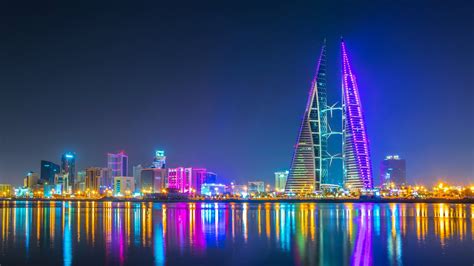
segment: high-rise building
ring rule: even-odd
[[[144,168],[141,164],[137,164],[139,165],[133,166],[133,168],[132,173],[136,183],[136,189],[139,191],[141,191],[141,177],[142,171]]]
[[[179,192],[184,193],[189,191],[192,169],[190,168],[179,167],[177,168],[169,168],[168,171],[168,188],[171,189],[176,190]]]
[[[65,193],[66,194],[70,194],[72,191],[72,186],[70,181],[69,174],[68,172],[63,172],[55,175],[55,180],[54,185],[55,192],[52,194],[61,194]]]
[[[382,186],[389,186],[393,183],[396,186],[400,186],[406,184],[406,160],[401,158],[397,155],[392,155],[388,156],[381,162],[380,167],[380,181]]]
[[[24,186],[31,189],[35,187],[34,186],[38,185],[39,179],[40,181],[40,177],[37,173],[33,172],[28,172],[25,178],[24,179]]]
[[[158,193],[162,191],[165,187],[165,181],[167,173],[166,169],[162,168],[146,168],[141,170],[141,171],[138,190],[142,192],[143,193]]]
[[[74,187],[76,174],[76,157],[75,153],[71,152],[67,152],[62,155],[61,160],[61,171],[62,175],[67,174],[68,178],[68,186]]]
[[[326,46],[324,43],[317,65],[316,74],[311,86],[306,106],[292,160],[288,178],[285,189],[286,193],[309,193],[319,189],[321,184],[323,165],[323,158],[327,144],[327,139],[325,135],[327,131],[327,124],[326,113],[321,111],[327,106],[326,83]]]
[[[120,152],[116,154],[110,153],[108,153],[108,161],[107,165],[111,172],[111,178],[115,178],[117,176],[127,176],[128,172],[128,157],[123,150]]]
[[[191,186],[193,190],[191,191],[194,193],[200,194],[202,185],[205,183],[208,171],[204,168],[193,168],[192,171],[192,175]]]
[[[100,183],[101,191],[103,190],[101,189],[112,189],[113,185],[113,179],[111,175],[111,169],[107,168],[101,168],[101,179]]]
[[[343,150],[344,184],[346,188],[350,190],[369,189],[373,188],[373,177],[371,163],[369,144],[364,116],[362,110],[362,106],[355,75],[352,72],[344,41],[341,41],[342,61],[342,90],[343,136]]]
[[[86,189],[86,171],[78,171],[76,177],[76,181],[75,188],[74,192],[84,192]]]
[[[40,174],[40,178],[43,183],[48,182],[46,183],[53,184],[54,182],[54,175],[60,172],[60,167],[59,165],[48,161],[42,160],[41,163]]]
[[[116,196],[130,196],[134,193],[135,189],[135,182],[134,177],[121,176],[117,176],[115,177],[114,178],[114,184],[113,188],[115,197]]]
[[[99,194],[100,190],[101,182],[103,171],[103,169],[98,167],[91,167],[86,169],[85,186],[85,191],[91,193],[95,194]]]
[[[158,150],[156,151],[155,152],[155,157],[153,161],[153,168],[166,168],[166,159],[165,152],[162,150]]]
[[[275,172],[275,191],[278,192],[284,192],[287,180],[289,173],[289,171],[282,171],[278,172]]]
[[[194,168],[190,167],[186,168],[182,167],[172,168],[168,169],[168,188],[177,190],[182,193],[200,193],[202,185],[205,180],[207,171],[203,168]]]
[[[217,183],[217,174],[216,174],[212,172],[206,172],[204,183],[209,184],[213,184]]]

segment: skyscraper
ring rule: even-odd
[[[55,174],[59,173],[60,171],[60,166],[54,163],[47,161],[42,160],[41,163],[40,173],[40,177],[42,182],[48,182],[49,184],[53,184],[54,182]]]
[[[71,186],[71,190],[72,189],[74,188],[76,173],[76,157],[75,153],[69,152],[67,152],[62,155],[61,160],[61,174],[65,175],[66,173],[68,177],[68,181],[67,186]],[[63,190],[69,190],[69,187],[64,187]]]
[[[392,182],[396,186],[400,186],[406,183],[406,160],[401,158],[397,155],[392,155],[388,156],[381,162],[380,167],[380,181],[382,186],[390,186]]]
[[[282,171],[280,172],[275,172],[275,191],[278,192],[283,192],[285,189],[286,184],[289,172],[290,171]]]
[[[121,176],[127,176],[128,174],[128,157],[123,150],[120,152],[116,154],[110,153],[108,153],[108,158],[107,165],[110,170],[111,178],[113,179],[114,177]]]
[[[91,167],[86,169],[85,185],[86,191],[86,192],[90,193],[94,193],[98,194],[100,190],[101,179],[103,178],[102,175],[103,173],[102,168],[96,167]]]
[[[285,192],[298,193],[309,193],[320,189],[323,169],[323,157],[327,144],[326,138],[324,135],[327,131],[327,119],[323,116],[327,115],[321,111],[327,106],[326,85],[326,45],[324,44],[321,51],[317,66],[316,74],[311,86],[305,111],[297,140],[285,189]]]
[[[342,92],[343,98],[342,102],[343,114],[343,150],[344,184],[346,188],[352,190],[373,188],[373,178],[370,155],[369,145],[359,92],[355,76],[352,72],[344,41],[341,39],[342,63]]]

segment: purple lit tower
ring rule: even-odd
[[[373,177],[371,164],[369,144],[367,136],[367,132],[364,119],[360,97],[355,75],[352,73],[344,42],[341,38],[342,60],[342,71],[343,125],[343,150],[344,172],[344,183],[346,188],[352,190],[373,188]]]

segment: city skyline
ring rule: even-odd
[[[139,19],[126,11],[124,17],[116,15],[126,7],[115,7],[103,18],[91,24],[78,13],[61,7],[43,17],[44,8],[31,12],[33,24],[22,21],[21,15],[0,27],[6,38],[0,44],[2,50],[3,96],[0,101],[0,115],[2,130],[0,137],[0,182],[18,184],[29,170],[40,172],[40,160],[46,160],[60,165],[60,154],[73,150],[77,155],[76,170],[106,165],[106,153],[124,149],[130,156],[129,167],[152,160],[154,149],[166,149],[170,167],[193,165],[206,167],[229,179],[243,182],[252,178],[272,182],[274,171],[289,169],[289,163],[302,110],[322,40],[327,37],[329,46],[334,47],[340,34],[350,41],[351,61],[355,65],[368,126],[374,172],[378,173],[378,166],[387,154],[399,154],[408,161],[407,180],[411,183],[435,183],[442,179],[456,183],[466,183],[473,178],[473,112],[469,99],[473,99],[472,55],[472,32],[466,29],[466,9],[456,8],[446,15],[440,3],[435,3],[425,15],[403,9],[404,21],[398,18],[400,9],[393,2],[391,11],[377,5],[363,10],[353,3],[343,7],[340,14],[357,14],[350,18],[321,16],[316,18],[302,6],[296,5],[287,8],[299,17],[284,24],[274,19],[280,10],[271,6],[263,18],[257,11],[244,15],[244,9],[222,10],[229,18],[218,18],[223,26],[215,25],[214,20],[204,19],[202,27],[189,25],[199,15],[180,21],[174,30],[164,28],[148,13]],[[203,38],[191,47],[179,45],[186,34],[194,31]],[[107,20],[116,21],[138,21],[129,25],[135,33],[126,32],[120,38],[120,25],[108,24]],[[330,83],[340,84],[337,73],[338,63],[328,65]],[[69,15],[63,22],[66,32],[56,22],[63,12]],[[13,14],[21,14],[21,6],[5,8]],[[337,60],[337,53],[329,48],[327,56],[333,61]],[[340,8],[327,3],[323,8],[334,11]],[[382,9],[383,16],[374,15],[371,10]],[[368,27],[364,16],[368,16],[374,27]],[[195,14],[186,8],[181,16]],[[89,99],[103,99],[103,103],[92,103]],[[333,103],[338,94],[332,94],[328,102]],[[449,122],[443,126],[438,125],[440,118]],[[255,45],[248,46],[242,39],[251,40]],[[181,105],[172,104],[175,99],[183,100]],[[238,28],[231,20],[242,22]],[[243,23],[251,19],[253,27]],[[439,156],[439,150],[443,150],[447,156]],[[177,22],[167,16],[167,23]],[[272,101],[265,101],[271,93]],[[123,112],[117,116],[117,107]]]

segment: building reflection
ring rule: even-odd
[[[290,203],[153,203],[109,202],[16,202],[2,201],[0,210],[1,222],[0,226],[1,242],[0,251],[4,254],[14,247],[23,251],[28,259],[45,247],[62,250],[63,265],[75,264],[82,259],[74,254],[76,249],[99,248],[104,250],[96,259],[106,264],[125,265],[132,251],[142,248],[152,256],[143,256],[144,264],[165,265],[170,254],[182,256],[207,257],[209,249],[220,248],[235,244],[256,245],[267,248],[276,248],[296,264],[305,265],[376,265],[381,264],[402,265],[404,261],[406,239],[413,239],[420,243],[426,243],[429,237],[435,237],[442,248],[450,241],[472,241],[474,233],[474,206],[458,204],[366,204],[348,203],[344,204]],[[377,250],[385,254],[374,258],[377,243],[385,248]]]

